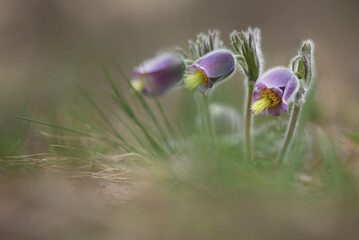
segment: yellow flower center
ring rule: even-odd
[[[282,100],[280,96],[275,92],[271,89],[266,88],[263,91],[260,99],[253,103],[252,107],[251,108],[253,111],[255,115],[257,115],[269,107],[274,107],[281,103]]]
[[[142,79],[134,79],[136,80],[132,80],[131,83],[132,88],[137,92],[141,92],[145,87],[145,81]]]
[[[197,86],[201,84],[205,84],[208,83],[208,78],[202,71],[198,70],[195,73],[191,74],[187,74],[184,79],[185,87],[190,90],[192,90],[197,87]]]

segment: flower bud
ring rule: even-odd
[[[218,51],[212,52],[195,61],[193,64],[187,67],[187,72],[184,80],[186,88],[191,90],[200,85],[200,90],[202,94],[205,94],[208,89],[213,87],[214,84],[224,80],[228,78],[234,71],[235,67],[235,62],[231,52],[226,50],[220,50]]]
[[[207,34],[203,33],[199,33],[195,41],[190,40],[189,43],[189,47],[191,55],[193,59],[197,59],[215,50],[219,50],[219,49],[223,48],[224,44],[222,40],[220,39],[220,35],[219,31],[215,30],[209,30]]]
[[[279,67],[268,71],[260,78],[255,85],[255,88],[252,94],[252,112],[256,115],[263,115],[270,114],[276,116],[286,113],[288,109],[288,105],[289,101],[296,91],[298,85],[298,81],[296,77],[292,72],[287,69],[283,67]]]
[[[239,32],[235,31],[230,34],[230,38],[232,41],[232,45],[234,49],[238,55],[236,55],[236,59],[238,63],[250,82],[256,82],[261,72],[263,61],[260,44],[260,30],[257,28],[254,29],[248,28],[248,30]]]
[[[308,56],[312,55],[312,48],[313,42],[310,40],[306,40],[308,41],[303,42],[302,48],[301,49],[302,53],[306,56]]]
[[[174,86],[182,79],[185,66],[183,61],[177,55],[170,53],[164,53],[154,58],[145,61],[137,67],[134,68],[133,72],[134,80],[131,81],[131,85],[135,91],[140,92],[147,95],[160,95],[165,93]]]

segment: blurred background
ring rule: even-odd
[[[95,94],[101,95],[106,87],[101,63],[115,57],[129,74],[136,63],[152,56],[159,50],[175,46],[186,48],[188,39],[194,39],[197,33],[213,29],[221,30],[223,40],[229,45],[228,36],[233,29],[240,30],[250,27],[259,27],[262,31],[262,47],[265,60],[265,69],[280,65],[287,66],[291,58],[295,56],[302,40],[310,38],[316,43],[315,53],[317,72],[316,100],[320,110],[327,120],[337,128],[348,131],[359,131],[359,69],[357,65],[359,50],[359,2],[354,0],[261,0],[64,0],[0,0],[0,156],[5,156],[13,145],[17,120],[2,114],[18,114],[29,99],[27,111],[32,118],[46,120],[55,118],[65,105],[68,109],[77,104],[78,94],[73,82],[84,86]],[[104,218],[107,212],[98,203],[98,195],[94,196],[91,190],[80,184],[76,188],[67,182],[61,184],[57,193],[58,182],[48,178],[49,185],[37,180],[23,184],[22,180],[10,179],[8,185],[1,185],[0,192],[9,205],[1,209],[0,232],[11,239],[21,239],[25,236],[32,236],[36,239],[53,234],[58,226],[68,229],[72,222],[87,230],[95,226],[94,232],[111,232],[117,226],[108,226],[96,217],[99,210]],[[321,222],[315,229],[305,223],[312,218],[311,209],[294,212],[300,215],[299,226],[307,232],[334,239],[342,232],[328,231],[340,221],[344,226],[346,221],[352,223],[357,219],[346,212],[339,214],[318,208],[318,214],[326,212],[329,220]],[[47,230],[39,228],[35,235],[29,235],[34,226],[43,222],[33,222],[33,216],[40,213],[43,217],[60,216]],[[165,105],[174,106],[179,105],[180,93],[175,96],[164,96]],[[35,207],[33,211],[26,208],[25,224],[19,224],[21,207],[28,204]],[[237,89],[243,88],[243,77],[237,73],[231,83]],[[167,210],[162,208],[160,224],[176,227],[178,222],[166,223]],[[29,143],[27,147],[29,152],[38,152],[42,141]],[[176,239],[171,232],[155,235],[153,239]],[[115,193],[124,191],[98,184],[98,188]],[[61,200],[63,192],[70,206],[49,197],[54,194]],[[278,222],[286,223],[286,216],[278,215]],[[211,211],[214,207],[210,201],[204,208]],[[203,226],[203,236],[208,236],[206,229],[213,225]],[[263,208],[270,212],[272,207],[263,202]],[[283,236],[273,230],[273,239]],[[287,236],[291,236],[290,229],[297,227],[289,224]],[[69,209],[78,209],[77,215],[72,215]],[[156,197],[150,196],[154,204],[158,204]],[[179,206],[180,212],[184,209],[190,212],[186,206]],[[224,214],[231,214],[231,209],[224,209]],[[123,219],[117,219],[114,223],[122,224]],[[144,239],[142,235],[128,239]],[[37,194],[42,194],[47,197],[39,199]],[[157,208],[152,206],[147,209],[151,212]],[[107,237],[116,239],[117,233]],[[159,224],[152,229],[163,229]],[[0,182],[7,182],[9,178],[5,177]],[[21,231],[13,235],[19,226]],[[228,232],[238,233],[235,228]],[[126,229],[134,236],[135,231]],[[87,213],[89,207],[95,212]],[[36,193],[28,192],[33,187]],[[88,200],[88,206],[81,205]],[[247,212],[241,220],[245,222],[246,216]],[[181,233],[186,232],[186,224]],[[91,239],[99,239],[94,234]],[[210,222],[216,227],[217,222]],[[80,229],[72,229],[75,233]]]
[[[84,83],[94,89],[104,84],[100,62],[115,56],[130,75],[133,66],[144,59],[151,57],[159,50],[174,46],[186,48],[188,39],[194,39],[198,32],[205,32],[209,29],[217,29],[221,31],[223,39],[228,43],[227,36],[233,29],[242,30],[250,26],[262,29],[262,44],[266,68],[281,65],[287,66],[289,61],[295,54],[302,40],[310,38],[316,43],[315,53],[318,78],[317,98],[323,109],[333,120],[347,126],[359,121],[358,102],[359,70],[356,66],[357,55],[359,51],[359,32],[357,27],[359,4],[356,0],[305,0],[301,1],[277,0],[272,1],[238,0],[215,1],[211,0],[95,0],[34,0],[30,1],[12,0],[0,0],[0,113],[17,113],[24,104],[27,98],[31,97],[30,107],[43,112],[53,111],[59,102],[75,94],[72,82]],[[12,130],[8,126],[14,119],[5,119],[0,115],[1,133]],[[232,85],[241,87],[243,76],[237,74],[240,83]]]

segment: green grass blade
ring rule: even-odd
[[[6,116],[15,118],[24,120],[35,123],[47,126],[52,127],[66,131],[78,134],[85,136],[92,137],[92,135],[85,132],[80,131],[75,129],[73,129],[59,125],[53,124],[54,123],[49,123],[33,119],[26,117],[9,114],[5,114]]]
[[[171,125],[164,111],[157,95],[154,95],[153,98],[158,110],[159,110],[160,113],[163,121],[164,121],[165,124],[168,132],[172,138],[176,140],[177,138],[176,132],[175,131]],[[150,86],[151,88],[153,87],[151,86]]]
[[[124,121],[122,117],[112,109],[105,104],[102,105],[119,120],[125,127],[136,140],[140,145],[141,146],[145,149],[146,149],[146,146],[141,139],[141,137],[136,133],[134,129],[129,126],[126,122],[127,121]]]
[[[118,132],[113,126],[112,124],[105,114],[98,105],[92,97],[79,86],[76,84],[75,84],[81,93],[89,102],[95,109],[99,115],[105,122],[109,127],[115,136],[121,141],[121,144],[120,144],[124,150],[129,152],[133,150],[130,146],[127,145],[125,140],[123,136],[120,134]]]
[[[23,144],[19,144],[22,142],[20,138],[20,131],[21,123],[21,119],[18,119],[16,129],[15,139],[15,143],[14,145],[9,152],[8,155],[10,155],[14,152],[15,152],[17,148],[21,145]],[[20,116],[24,116],[26,110],[30,99],[30,97],[28,97],[24,105],[21,110],[20,115]],[[27,131],[26,129],[25,133],[25,135]],[[27,128],[28,130],[28,127]]]
[[[170,147],[168,144],[168,140],[166,135],[162,129],[159,124],[159,122],[152,110],[144,98],[141,94],[135,91],[130,83],[130,79],[129,78],[118,63],[117,62],[117,61],[113,59],[114,64],[121,74],[126,81],[131,90],[135,93],[135,95],[142,105],[142,106],[147,113],[150,117],[158,130],[165,144],[170,148]]]
[[[159,153],[164,154],[165,152],[155,139],[151,137],[147,130],[141,122],[137,117],[135,113],[129,105],[126,100],[121,93],[122,92],[120,87],[115,85],[113,79],[106,66],[103,65],[104,70],[106,74],[106,78],[114,92],[115,92],[117,98],[115,100],[132,120],[134,124],[138,126],[155,151]]]

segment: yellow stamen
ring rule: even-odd
[[[274,91],[274,90],[266,88],[267,89],[264,89],[261,96],[262,98],[265,97],[269,97],[272,101],[272,102],[269,107],[274,107],[278,105],[281,101],[281,97],[275,92]]]
[[[282,100],[280,96],[275,92],[271,89],[265,88],[262,93],[261,95],[261,99],[257,100],[259,101],[254,102],[251,108],[254,112],[255,115],[257,115],[261,112],[269,107],[274,107],[281,103]]]
[[[253,104],[251,108],[254,112],[255,115],[257,115],[267,108],[271,105],[272,101],[269,97],[264,97],[254,103]]]
[[[145,87],[145,81],[141,79],[135,79],[137,80],[132,80],[131,83],[132,88],[137,92],[141,92]]]
[[[192,90],[201,84],[203,84],[208,83],[208,79],[207,77],[202,71],[198,70],[193,74],[187,74],[184,79],[185,87],[190,90]]]

